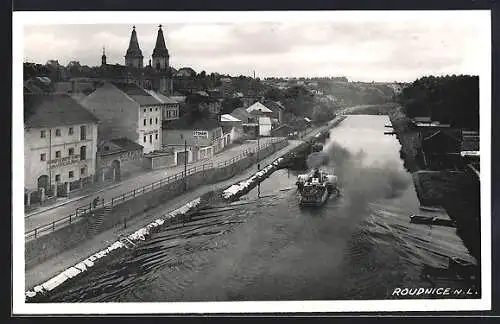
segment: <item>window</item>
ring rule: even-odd
[[[150,118],[150,125],[152,125],[152,118]]]
[[[155,111],[158,111],[158,108],[155,108]]]
[[[180,133],[180,138],[183,139],[184,138],[182,133],[181,135]]]
[[[60,182],[60,174],[56,174],[58,175],[55,175],[55,180],[56,182]]]
[[[71,180],[72,177],[73,179],[74,173],[73,171],[69,171],[68,176]]]
[[[147,122],[147,121],[145,118],[143,121],[143,125],[146,126]]]
[[[42,153],[41,155],[40,153],[40,161],[46,161],[46,153]]]
[[[155,134],[155,139],[158,140],[158,134]]]
[[[60,129],[56,129],[55,132],[55,136],[61,136],[61,130]]]
[[[82,176],[86,174],[86,167],[84,167],[80,169],[80,173]]]
[[[155,124],[158,124],[158,118],[155,118]]]
[[[86,126],[81,126],[80,129],[80,140],[86,140]]]
[[[58,158],[62,157],[61,156],[61,151],[56,151],[55,153],[55,157]]]
[[[86,146],[81,146],[80,149],[80,160],[86,160]]]
[[[150,112],[152,112],[152,108],[150,108]]]
[[[152,143],[152,135],[149,135],[149,142]]]
[[[145,135],[143,138],[143,142],[146,143],[147,142],[147,138]]]
[[[74,148],[69,148],[68,150],[68,154],[69,156],[73,156],[74,154]]]
[[[68,135],[73,135],[74,134],[74,130],[73,127],[70,127],[68,133]]]
[[[145,114],[147,111],[147,109],[142,110],[144,111]]]
[[[45,138],[46,136],[46,131],[45,130],[41,130],[40,135],[41,138]]]
[[[170,118],[171,116],[171,111],[167,111],[167,118]]]

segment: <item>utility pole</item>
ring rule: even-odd
[[[185,155],[184,172],[184,190],[187,191],[187,162],[188,158],[187,145],[187,140],[185,140],[185,146],[184,144],[185,151]]]
[[[52,177],[51,165],[50,160],[51,162],[51,153],[52,147],[51,143],[52,139],[51,132],[51,128],[49,128],[49,157],[48,161],[49,173],[49,188],[45,188],[47,191],[47,189],[51,189],[52,183],[51,179],[52,181],[51,175]],[[45,194],[47,194],[46,192]]]
[[[257,117],[257,167],[258,173],[260,170],[260,110],[259,108],[259,113]],[[258,198],[260,198],[260,181],[258,181]]]

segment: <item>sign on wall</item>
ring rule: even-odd
[[[155,130],[145,131],[144,130],[144,135],[155,134],[153,133],[158,133],[158,129],[153,129]]]
[[[208,138],[208,131],[193,131],[193,136],[196,137],[201,137]]]
[[[71,155],[73,156],[62,157],[64,158],[55,159],[48,161],[49,168],[54,168],[72,164],[80,161],[80,155]]]

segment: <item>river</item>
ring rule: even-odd
[[[331,130],[330,137],[324,144],[324,153],[329,159],[329,166],[335,169],[339,179],[342,196],[336,199],[332,198],[321,208],[299,209],[294,183],[298,171],[279,170],[261,184],[261,198],[257,198],[257,189],[253,190],[238,202],[208,206],[195,214],[189,222],[175,226],[155,235],[148,241],[122,258],[113,260],[104,267],[93,269],[51,296],[50,302],[101,302],[124,301],[131,302],[277,300],[331,300],[396,298],[391,295],[395,288],[442,287],[469,289],[471,282],[443,279],[432,281],[423,279],[420,272],[424,266],[443,267],[448,266],[448,257],[456,256],[474,263],[454,228],[413,224],[409,223],[409,215],[420,212],[410,173],[405,170],[399,155],[400,146],[395,136],[383,135],[385,125],[390,123],[387,116],[352,115],[347,117],[338,127]],[[454,296],[461,299],[480,296]]]

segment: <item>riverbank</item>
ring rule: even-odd
[[[418,198],[422,207],[443,207],[450,217],[457,225],[457,233],[473,257],[480,263],[480,201],[479,182],[476,177],[466,170],[465,171],[425,170],[418,158],[418,153],[421,147],[419,133],[410,128],[410,120],[404,113],[399,106],[388,114],[396,135],[401,145],[400,155],[404,162],[405,168],[411,173]]]
[[[198,198],[218,192],[239,181],[246,179],[256,171],[254,164],[242,172],[228,180],[217,183],[213,185],[206,185],[197,187],[194,191],[184,194],[173,199],[168,202],[168,206],[164,204],[154,207],[143,214],[127,221],[128,229],[125,229],[121,226],[110,229],[82,242],[77,246],[56,255],[26,270],[25,274],[25,284],[26,288],[32,288],[59,274],[69,268],[79,263],[86,257],[94,255],[106,249],[119,237],[124,235],[127,236],[140,228],[144,227],[146,222],[151,222],[177,209],[182,208],[186,203],[186,201],[193,201]],[[300,141],[289,141],[289,145],[266,158],[261,160],[261,164],[266,165],[295,149],[304,142]],[[305,140],[307,140],[323,132],[331,127],[325,126],[309,133]]]

